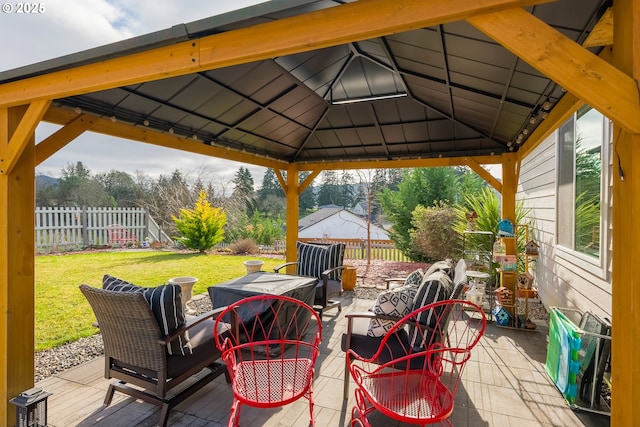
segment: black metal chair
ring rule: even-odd
[[[314,301],[314,307],[318,312],[321,318],[325,311],[332,308],[337,308],[341,312],[341,305],[340,301],[334,300],[332,298],[341,294],[342,290],[341,273],[344,268],[343,262],[346,245],[340,243],[336,244],[326,244],[316,243],[310,244],[298,242],[297,247],[298,256],[297,261],[283,264],[274,268],[274,272],[278,272],[282,269],[290,265],[296,265],[296,275],[315,277],[319,278]]]

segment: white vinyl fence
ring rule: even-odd
[[[92,247],[98,247],[109,245],[107,225],[118,224],[124,227],[130,236],[135,236],[137,242],[143,243],[148,236],[155,241],[170,241],[144,209],[138,208],[75,207],[62,207],[48,208],[36,208],[35,215],[35,238],[36,252],[51,252],[77,250]]]

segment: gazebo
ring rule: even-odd
[[[614,386],[612,424],[631,425],[640,418],[640,372],[636,361],[640,339],[640,282],[634,268],[640,254],[639,227],[633,216],[640,208],[640,172],[635,173],[640,155],[640,0],[402,0],[276,0],[56,59],[0,73],[0,420],[10,426],[15,417],[8,400],[34,384],[34,168],[83,132],[95,132],[275,169],[287,201],[287,261],[296,259],[298,196],[323,170],[425,167],[466,165],[501,193],[503,218],[514,220],[521,161],[584,104],[595,108],[613,122],[612,190],[613,200],[608,226],[612,231],[610,278],[614,332],[612,359]],[[34,130],[42,120],[63,126],[43,141],[35,141]],[[495,179],[484,165],[502,165],[502,180]],[[301,171],[311,172],[303,182],[298,179]],[[514,253],[513,242],[506,252]]]

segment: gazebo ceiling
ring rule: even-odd
[[[384,160],[487,155],[516,151],[565,92],[562,88],[465,21],[459,21],[431,27],[280,57],[54,100],[52,105],[109,118],[136,126],[142,126],[209,144],[289,162]],[[254,25],[345,3],[339,0],[275,1],[70,56],[64,62],[52,61],[0,74],[0,83],[101,60],[152,46],[159,46]],[[527,8],[530,13],[578,43],[582,44],[609,3],[602,0],[563,0]]]

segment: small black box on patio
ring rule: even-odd
[[[16,427],[47,427],[47,399],[52,393],[45,392],[42,388],[36,387],[20,393],[20,395],[9,401],[16,406]]]

